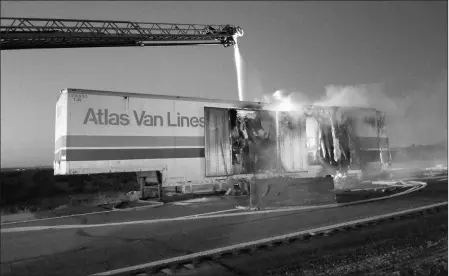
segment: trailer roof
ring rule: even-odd
[[[149,98],[154,99],[162,99],[184,101],[206,102],[215,103],[225,103],[230,104],[237,107],[245,106],[255,108],[261,108],[270,104],[260,102],[242,101],[223,100],[217,99],[213,99],[194,97],[174,96],[168,95],[148,94],[128,92],[115,91],[99,90],[83,89],[77,88],[68,88],[61,90],[61,93],[77,93],[81,94],[85,93],[89,94],[98,95],[117,96],[126,97]],[[339,107],[348,110],[352,110],[379,111],[373,108],[357,107]],[[328,108],[334,108],[339,106],[317,106],[315,107]],[[302,106],[313,106],[308,104]]]
[[[126,97],[150,98],[155,99],[164,99],[175,100],[192,101],[203,102],[226,103],[235,104],[242,105],[240,104],[259,105],[265,105],[261,102],[239,101],[212,99],[195,97],[173,96],[169,95],[149,94],[129,92],[114,91],[100,90],[80,89],[76,88],[68,88],[61,90],[61,93],[78,93],[82,94],[83,93],[99,95],[117,96]]]

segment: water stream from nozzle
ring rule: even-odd
[[[236,69],[237,79],[238,91],[239,101],[243,101],[244,99],[243,90],[243,86],[242,63],[242,59],[238,45],[237,41],[237,37],[234,37],[236,44],[235,42],[234,49],[234,58]]]

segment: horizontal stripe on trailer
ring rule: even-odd
[[[167,147],[71,147],[69,148],[65,147],[59,148],[55,150],[55,154],[58,152],[62,150],[69,150],[67,149],[74,150],[83,150],[92,149],[90,150],[97,149],[143,149],[162,149],[181,148],[204,148],[204,146],[169,146]]]
[[[205,147],[205,140],[204,136],[102,136],[80,135],[69,135],[67,136],[63,136],[58,139],[55,144],[55,149],[68,148],[102,148],[125,147],[133,148],[140,147],[170,147],[174,146],[193,147]],[[388,138],[382,137],[357,137],[360,148],[371,148],[386,147],[388,144]]]
[[[69,135],[67,136],[63,136],[58,139],[55,144],[55,149],[77,147],[81,148],[88,147],[135,147],[165,147],[174,146],[197,147],[204,147],[205,143],[204,140],[205,140],[204,136],[103,136],[81,135]]]
[[[65,161],[89,161],[112,160],[124,160],[147,159],[162,159],[185,158],[205,158],[205,148],[160,148],[158,149],[76,149],[78,150],[72,149],[62,150],[55,154],[55,161],[63,160],[61,156],[66,156]]]

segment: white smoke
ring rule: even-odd
[[[386,113],[387,127],[387,133],[390,138],[390,144],[394,146],[429,145],[439,143],[447,143],[448,127],[448,81],[446,72],[443,77],[432,83],[423,84],[420,88],[407,92],[405,97],[393,97],[388,95],[385,91],[385,86],[380,83],[345,86],[330,85],[326,87],[325,94],[317,100],[312,100],[307,94],[299,92],[291,92],[291,98],[295,104],[301,105],[310,104],[325,106],[339,106],[350,107],[373,108],[382,111]]]
[[[383,84],[362,84],[364,85],[346,86],[337,86],[331,85],[326,87],[326,91],[325,96],[318,100],[313,102],[314,105],[329,106],[356,107],[367,108],[374,108],[386,112],[396,112],[398,108],[397,102],[387,96],[383,92]]]
[[[259,98],[255,98],[255,101],[257,101],[265,103],[271,103],[275,102],[279,100],[279,96],[282,98],[289,98],[291,102],[297,105],[305,105],[312,104],[313,102],[305,93],[288,91],[284,89],[279,89],[274,92],[275,93],[268,94],[264,94],[260,97]]]

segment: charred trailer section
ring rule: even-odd
[[[306,123],[304,113],[297,111],[291,112],[261,109],[250,106],[241,108],[219,109],[206,107],[205,115],[206,176],[224,176],[260,173],[294,173],[307,171],[308,166],[306,140]],[[219,114],[219,120],[217,115],[212,116],[211,114]]]
[[[224,176],[270,172],[283,173],[295,173],[308,172],[310,166],[321,168],[320,176],[353,175],[362,176],[367,178],[381,174],[389,165],[391,161],[385,122],[385,114],[373,109],[334,107],[304,106],[293,111],[282,111],[259,109],[253,107],[224,109],[212,108],[206,108],[205,112],[206,122],[205,126],[206,162],[206,176]]]
[[[379,111],[372,109],[359,109],[355,110],[351,110],[348,112],[351,116],[354,147],[357,154],[359,164],[357,164],[357,169],[362,171],[363,175],[367,177],[380,174],[385,169],[389,166],[391,162],[388,137],[386,133],[385,118],[385,114]]]
[[[307,136],[306,129],[306,117],[301,113],[296,111],[294,112],[279,112],[278,117],[278,139],[279,143],[278,150],[279,170],[282,172],[303,172],[307,170],[308,166]]]
[[[267,110],[235,109],[231,109],[230,113],[232,156],[232,170],[233,174],[248,174],[268,171],[272,171],[276,169],[276,161],[275,157],[277,148],[275,112]]]
[[[344,174],[351,172],[357,172],[365,176],[378,175],[391,163],[390,153],[386,131],[385,120],[385,114],[376,110],[371,109],[332,107],[309,107],[307,114],[307,146],[309,154],[309,164],[322,166],[325,174],[329,175]]]
[[[342,147],[347,139],[342,136],[343,131],[340,129],[335,116],[335,110],[332,108],[311,106],[304,109],[306,124],[308,159],[309,165],[316,166],[321,166],[323,170],[321,174],[328,175],[334,175],[338,170],[342,170],[344,165],[347,165],[349,156],[347,152],[346,153],[348,146]]]

